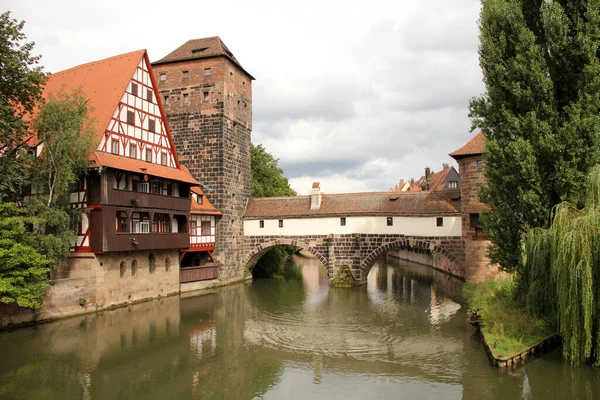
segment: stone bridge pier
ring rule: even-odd
[[[366,284],[367,276],[376,259],[391,250],[397,250],[400,258],[425,263],[431,267],[444,271],[458,277],[469,280],[469,272],[465,267],[464,242],[461,237],[428,237],[385,234],[347,234],[314,235],[300,236],[246,236],[244,244],[246,256],[243,263],[248,268],[252,268],[261,257],[274,247],[285,245],[292,245],[309,252],[319,259],[327,269],[330,282],[336,274],[341,266],[345,265],[349,268],[358,285]]]

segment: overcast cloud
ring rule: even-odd
[[[261,144],[276,157],[293,187],[301,194],[307,193],[313,181],[320,181],[322,190],[328,193],[387,190],[401,179],[418,178],[427,165],[437,172],[443,163],[456,165],[448,155],[471,138],[467,107],[470,98],[484,92],[477,56],[479,0],[422,0],[418,2],[378,0],[363,1],[309,0],[294,2],[263,0],[215,2],[190,1],[78,0],[8,0],[6,6],[14,18],[26,21],[25,34],[36,43],[35,52],[43,55],[42,62],[48,72],[55,72],[84,63],[143,48],[147,48],[151,60],[157,60],[190,39],[219,35],[240,62],[256,79],[253,84],[253,143]]]

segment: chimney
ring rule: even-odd
[[[444,170],[448,168],[449,168],[449,164],[445,163],[443,163],[442,166]]]
[[[321,205],[322,196],[320,190],[320,183],[318,182],[313,182],[311,190],[309,194],[311,199],[310,210],[319,210]]]
[[[431,172],[430,167],[425,167],[425,176],[426,182],[424,190],[429,190],[430,186],[430,174]]]

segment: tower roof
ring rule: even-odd
[[[183,61],[195,60],[207,58],[222,57],[227,58],[237,66],[253,80],[255,79],[246,71],[228,48],[218,36],[198,39],[193,39],[188,41],[161,59],[153,62],[152,65],[158,65]]]
[[[471,156],[481,155],[484,151],[484,137],[483,132],[479,132],[479,133],[463,146],[457,150],[449,154],[452,157],[456,160]]]

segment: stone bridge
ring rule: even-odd
[[[460,236],[435,237],[417,236],[410,236],[399,234],[367,234],[353,233],[351,234],[340,234],[293,236],[278,236],[274,235],[256,236],[246,236],[244,242],[246,256],[243,264],[248,268],[252,268],[261,257],[273,248],[282,245],[292,245],[309,252],[319,259],[327,269],[329,278],[332,279],[342,265],[348,266],[359,285],[366,283],[367,276],[376,259],[390,250],[398,250],[401,259],[419,261],[428,260],[427,265],[464,279],[468,278],[464,265],[464,242]]]

